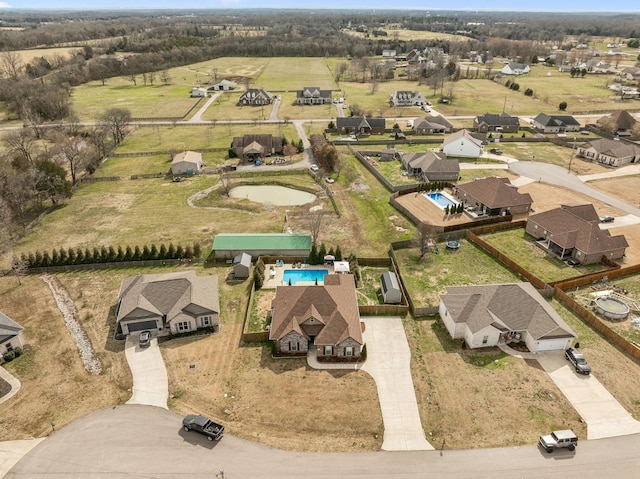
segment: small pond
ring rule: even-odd
[[[286,187],[274,185],[245,185],[232,188],[229,193],[230,198],[243,199],[247,199],[254,202],[267,203],[279,206],[297,206],[306,204],[315,201],[317,197],[313,194],[308,192]]]

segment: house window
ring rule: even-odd
[[[184,331],[188,331],[190,330],[190,326],[189,322],[178,322],[176,326],[178,331],[180,332]]]
[[[289,344],[289,350],[292,351],[298,351],[299,349],[299,343],[296,341],[290,341]]]
[[[353,347],[349,346],[345,347],[345,353],[344,351],[345,356],[353,356]]]
[[[333,347],[331,346],[324,346],[324,355],[325,355],[329,356],[333,354]]]
[[[211,324],[211,320],[210,316],[206,316],[202,317],[202,322],[203,326],[210,326]]]
[[[488,336],[483,336],[483,339],[482,344],[487,344],[488,342]]]

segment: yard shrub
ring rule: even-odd
[[[567,105],[568,106],[566,101],[564,101],[559,104],[559,110],[564,111],[567,109]]]
[[[532,97],[534,92],[533,91],[531,88],[527,88],[524,93],[525,97],[526,96]]]

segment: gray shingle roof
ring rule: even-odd
[[[519,193],[516,187],[511,185],[508,178],[489,177],[489,178],[480,179],[467,183],[458,185],[458,190],[464,194],[465,193],[479,201],[483,204],[490,208],[505,208],[526,205],[531,205],[533,201],[529,193]]]

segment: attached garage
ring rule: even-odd
[[[147,330],[154,330],[158,328],[157,321],[155,320],[146,320],[148,321],[130,322],[125,322],[121,323],[124,334],[142,331]]]

